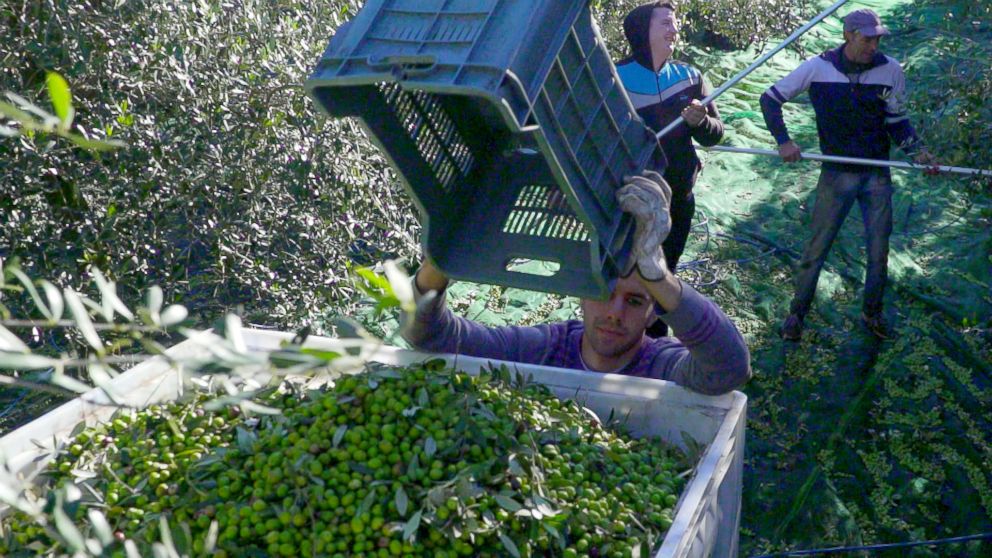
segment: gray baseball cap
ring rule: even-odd
[[[845,32],[857,32],[866,37],[873,37],[891,34],[882,24],[878,15],[873,11],[869,9],[858,9],[847,14],[843,19]]]

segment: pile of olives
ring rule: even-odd
[[[671,524],[686,458],[659,440],[633,439],[604,426],[576,402],[559,400],[544,387],[498,368],[473,377],[435,361],[408,368],[371,367],[360,374],[344,376],[320,390],[301,390],[288,383],[263,398],[262,403],[281,410],[280,414],[247,416],[235,406],[207,412],[208,395],[200,394],[185,402],[120,413],[110,423],[79,432],[45,474],[47,489],[72,482],[82,488],[82,498],[66,509],[85,534],[89,507],[103,511],[118,541],[109,554],[124,555],[124,540],[146,549],[162,538],[161,518],[167,518],[173,544],[190,555],[295,557],[488,556],[648,556]],[[15,513],[1,519],[0,556],[65,554],[67,550],[56,529]]]

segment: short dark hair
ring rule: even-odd
[[[675,12],[676,8],[673,2],[660,0],[656,3],[655,8],[667,8]]]

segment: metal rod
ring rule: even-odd
[[[969,168],[939,165],[934,166],[898,161],[879,160],[827,155],[815,153],[801,153],[802,159],[881,167],[889,167],[910,170],[926,170],[934,168],[942,172],[978,176],[985,176],[992,177],[992,170],[984,170]],[[700,148],[709,151],[771,156],[779,157],[779,152],[770,150],[723,146],[700,147]]]
[[[838,0],[837,2],[822,12],[802,27],[798,29],[783,42],[757,60],[744,70],[726,82],[701,101],[702,106],[706,106],[727,90],[764,63],[776,53],[784,48],[814,26],[840,8],[847,0]],[[657,139],[661,139],[685,120],[680,116],[656,134]]]

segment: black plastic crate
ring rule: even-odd
[[[358,116],[398,171],[421,213],[426,249],[439,268],[454,278],[594,298],[606,298],[630,250],[634,221],[617,206],[614,195],[624,176],[664,164],[664,156],[654,135],[638,117],[624,91],[585,1],[486,0],[480,1],[372,0],[333,38],[305,88],[329,116]],[[550,265],[517,264],[536,260]]]

